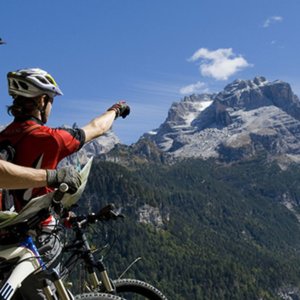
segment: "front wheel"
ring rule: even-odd
[[[165,296],[156,288],[149,284],[145,282],[134,279],[116,279],[118,280],[113,280],[113,285],[115,286],[116,290],[116,294],[121,297],[123,297],[129,300],[132,299],[140,300],[144,299],[153,300],[167,300],[166,296]]]
[[[125,300],[125,299],[118,296],[104,293],[83,293],[85,294],[80,294],[75,296],[75,300]]]

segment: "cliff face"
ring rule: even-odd
[[[264,77],[257,77],[252,80],[237,80],[225,87],[223,91],[217,94],[194,95],[184,98],[181,102],[173,104],[164,123],[155,131],[144,135],[144,138],[151,140],[163,151],[176,158],[197,157],[206,159],[211,157],[223,159],[227,161],[233,161],[253,156],[262,150],[267,152],[271,159],[276,159],[281,162],[300,161],[300,103],[298,97],[293,93],[289,84],[281,81],[268,82]]]

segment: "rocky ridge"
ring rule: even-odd
[[[65,165],[71,165],[75,166],[79,165],[83,165],[87,162],[90,157],[103,155],[103,154],[107,153],[115,147],[115,146],[120,144],[120,140],[119,139],[112,130],[110,130],[103,135],[90,142],[86,144],[77,152],[71,155],[60,162],[60,166]]]
[[[176,158],[198,157],[203,159],[216,158],[228,161],[235,161],[253,156],[263,150],[268,153],[271,159],[278,159],[281,163],[292,162],[300,162],[300,105],[299,98],[293,93],[289,84],[282,81],[269,82],[263,77],[257,77],[252,80],[237,80],[225,87],[223,91],[217,94],[205,94],[186,97],[179,103],[174,103],[170,109],[166,121],[157,129],[144,135],[143,138],[154,142],[160,150]]]

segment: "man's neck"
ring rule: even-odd
[[[18,122],[22,122],[30,120],[34,121],[39,124],[44,125],[44,123],[38,118],[34,116],[30,115],[25,115],[27,116],[23,116],[19,117],[21,116],[15,118],[14,121]]]

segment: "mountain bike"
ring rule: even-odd
[[[98,259],[95,254],[96,252],[91,247],[88,236],[88,230],[89,226],[98,222],[105,222],[111,220],[116,220],[125,217],[117,212],[116,211],[114,205],[109,204],[97,213],[92,213],[85,215],[80,215],[72,217],[69,220],[70,228],[73,230],[75,238],[70,242],[65,245],[63,251],[68,257],[63,264],[63,269],[66,274],[70,273],[79,261],[83,263],[89,278],[85,285],[86,289],[89,291],[106,293],[123,297],[127,299],[139,299],[162,300],[167,300],[166,296],[156,288],[148,283],[135,279],[111,279],[108,274],[108,270],[104,262],[104,258]],[[99,300],[99,297],[96,296],[89,299]],[[83,299],[77,297],[75,299]]]
[[[64,284],[60,275],[54,270],[48,269],[39,252],[32,237],[33,233],[39,226],[41,222],[51,213],[56,213],[61,210],[61,204],[59,203],[61,195],[58,193],[52,195],[48,194],[37,198],[32,201],[18,214],[11,216],[5,221],[1,222],[0,227],[1,232],[0,239],[0,300],[18,299],[17,293],[22,284],[29,275],[38,274],[39,278],[43,280],[43,290],[44,297],[48,300],[73,300],[74,297]],[[98,300],[125,300],[117,296],[101,292],[81,295],[77,295],[75,299]],[[60,189],[61,193],[65,193],[66,187]],[[55,287],[55,291],[50,287],[52,282]]]

